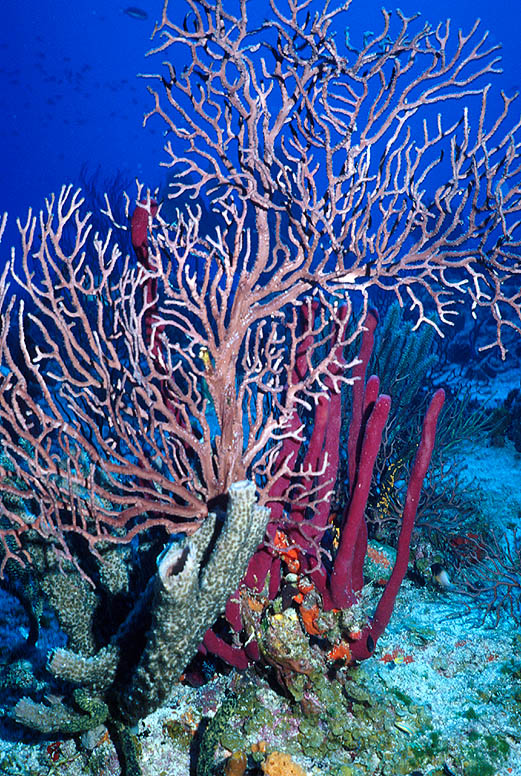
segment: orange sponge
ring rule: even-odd
[[[297,764],[293,760],[290,755],[277,752],[272,752],[262,765],[262,771],[268,776],[307,776],[304,770]]]

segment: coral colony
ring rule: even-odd
[[[432,28],[402,14],[383,12],[383,28],[357,48],[347,35],[349,1],[336,9],[322,3],[270,0],[270,21],[250,21],[248,5],[186,0],[186,19],[166,1],[154,34],[159,73],[146,76],[154,104],[147,118],[161,116],[168,132],[166,159],[176,217],[165,217],[165,204],[142,188],[127,203],[127,223],[118,223],[107,203],[108,230],[94,234],[80,193],[67,186],[48,200],[44,211],[18,224],[21,239],[2,276],[1,380],[0,384],[1,570],[29,614],[29,647],[38,642],[44,604],[53,610],[68,643],[48,654],[46,680],[50,691],[58,682],[62,692],[50,702],[28,692],[9,712],[17,723],[42,733],[71,734],[105,723],[120,731],[159,707],[198,653],[243,669],[254,662],[269,664],[283,687],[312,671],[305,655],[321,655],[325,665],[351,665],[371,657],[389,620],[408,564],[410,541],[423,483],[432,454],[444,390],[435,391],[428,405],[410,473],[396,551],[392,558],[368,544],[366,505],[391,401],[367,370],[379,317],[371,299],[391,297],[410,310],[415,322],[446,334],[458,314],[489,320],[487,347],[505,356],[511,335],[520,331],[520,123],[512,120],[511,98],[503,95],[500,113],[487,112],[488,79],[499,71],[497,53],[477,28],[452,36],[448,24]],[[386,567],[382,590],[372,612],[364,602],[364,562]],[[276,627],[285,617],[302,649],[295,655]],[[133,255],[121,255],[117,234],[130,229]],[[341,478],[340,459],[348,455],[347,477]],[[347,449],[342,450],[341,426],[348,427]],[[333,511],[334,498],[346,504],[340,513]]]

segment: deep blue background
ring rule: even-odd
[[[85,162],[92,173],[100,166],[102,180],[120,173],[127,182],[137,177],[151,185],[159,184],[165,175],[157,166],[163,155],[163,125],[156,118],[142,129],[142,116],[151,105],[145,82],[137,77],[138,72],[149,72],[151,67],[145,58],[154,24],[162,9],[162,0],[140,0],[136,3],[149,15],[147,21],[132,18],[124,13],[125,4],[103,0],[7,0],[3,5],[0,33],[0,213],[8,209],[10,216],[9,243],[12,238],[15,217],[25,215],[28,205],[40,209],[47,194],[58,191],[62,183],[75,182]],[[508,94],[519,90],[521,83],[521,3],[509,0],[397,0],[397,4],[407,16],[421,10],[423,19],[435,23],[451,16],[454,32],[460,27],[467,31],[477,16],[481,17],[484,29],[490,29],[490,43],[503,43],[503,67],[502,86]],[[352,0],[349,23],[352,37],[365,30],[379,31],[381,26],[380,3],[376,0]],[[269,17],[269,0],[251,0],[253,14]],[[170,5],[184,15],[184,2],[179,1]],[[515,109],[517,115],[521,110],[521,98]]]

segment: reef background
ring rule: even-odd
[[[520,662],[521,629],[504,615],[496,627],[480,624],[475,612],[466,616],[462,599],[431,584],[421,588],[406,579],[401,588],[391,623],[378,643],[375,656],[351,672],[353,720],[346,729],[334,721],[335,695],[330,696],[325,713],[329,726],[313,724],[295,705],[275,693],[254,671],[217,676],[201,688],[177,685],[163,708],[140,721],[134,732],[140,764],[147,776],[184,776],[214,772],[190,769],[190,750],[195,744],[194,735],[203,717],[216,728],[210,736],[212,759],[222,765],[232,751],[242,751],[251,756],[258,748],[288,753],[303,771],[279,771],[317,776],[397,776],[419,772],[426,776],[454,773],[460,776],[517,776],[521,774]],[[18,741],[0,727],[0,773],[10,776],[49,776],[56,773],[66,776],[119,776],[120,772],[115,750],[102,725],[79,738],[62,741],[53,738],[35,743],[27,733]],[[476,508],[500,529],[513,522],[521,527],[521,493],[516,485],[521,479],[521,455],[509,441],[501,449],[484,442],[469,443],[464,450],[469,482],[479,475],[481,489],[476,492]],[[0,591],[0,643],[4,645],[25,637],[24,615],[16,599]],[[57,644],[52,622],[42,633],[42,650]],[[237,694],[237,702],[229,706],[230,691]]]

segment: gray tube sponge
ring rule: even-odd
[[[119,659],[119,648],[114,645],[108,645],[100,650],[95,656],[85,657],[65,648],[57,648],[52,651],[48,660],[47,668],[54,676],[78,685],[87,686],[93,690],[100,691],[110,687],[114,681]]]
[[[247,480],[232,485],[229,490],[229,500],[226,518],[204,567],[202,563],[215,532],[216,516],[211,513],[196,534],[182,542],[168,546],[158,558],[158,568],[152,602],[152,621],[145,649],[129,682],[118,694],[118,713],[130,724],[158,708],[193,656],[207,631],[224,610],[226,602],[237,588],[245,573],[250,558],[262,540],[269,517],[269,509],[256,505],[255,485]]]
[[[17,703],[11,715],[19,723],[45,734],[74,734],[95,728],[104,722],[108,715],[108,708],[102,699],[90,695],[85,689],[77,688],[73,694],[74,700],[80,711],[76,711],[54,698],[47,703],[37,703],[26,697],[21,698]]]

